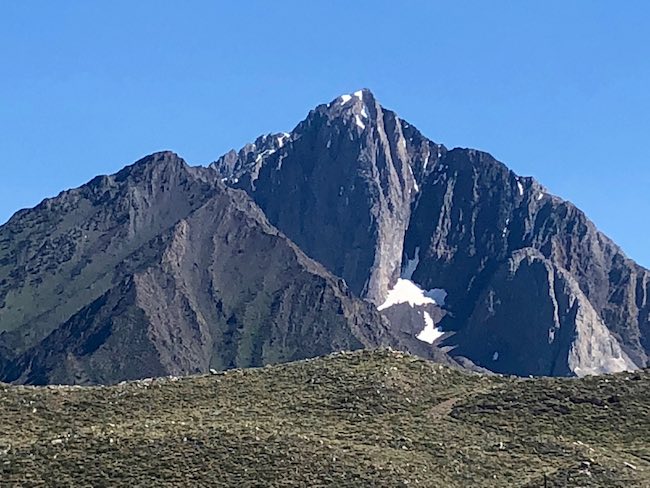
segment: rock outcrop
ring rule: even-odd
[[[1,342],[12,354],[3,361],[2,380],[23,383],[110,383],[147,376],[177,375],[282,362],[321,355],[338,350],[386,345],[407,350],[411,336],[398,339],[372,305],[353,296],[344,283],[308,257],[268,222],[259,208],[243,192],[226,188],[210,170],[189,167],[172,152],[148,157],[114,176],[103,177],[15,217],[1,230],[5,243],[26,243],[12,248],[7,258],[22,286],[6,286]],[[66,252],[48,245],[66,235]],[[16,306],[18,296],[26,305],[23,311]],[[22,322],[10,322],[9,317],[22,317]]]
[[[650,273],[630,259],[571,203],[552,195],[532,178],[519,176],[485,152],[459,148],[450,150],[425,138],[418,130],[378,103],[369,91],[363,90],[318,107],[289,134],[266,137],[238,152],[225,155],[212,165],[229,185],[246,190],[265,212],[271,222],[293,239],[306,253],[346,280],[353,291],[380,306],[400,279],[400,270],[417,260],[409,279],[423,290],[439,289],[447,293],[444,313],[435,313],[438,330],[450,332],[439,345],[485,366],[488,352],[470,331],[475,325],[483,298],[498,273],[519,250],[534,249],[557,274],[573,279],[571,287],[585,314],[607,329],[612,345],[593,354],[602,354],[602,365],[585,368],[569,357],[568,348],[563,353],[562,366],[531,368],[513,364],[498,370],[523,375],[532,370],[555,374],[581,374],[585,371],[616,371],[623,363],[627,368],[648,366],[650,347]],[[538,304],[534,299],[527,310],[513,305],[518,321],[538,330],[510,327],[514,343],[521,344],[526,334],[545,334],[553,325],[549,318],[538,320]],[[561,319],[567,328],[582,332],[573,336],[576,351],[590,348],[585,329],[568,316]],[[395,329],[414,330],[411,320],[395,310],[384,312],[393,317]],[[523,286],[534,289],[538,284],[519,279],[502,282],[501,287]],[[551,284],[547,283],[543,296],[552,295]],[[527,350],[533,356],[544,351]]]
[[[597,374],[635,369],[635,365],[622,350],[617,340],[604,323],[574,279],[566,270],[559,268],[534,248],[525,248],[514,252],[509,259],[498,268],[481,294],[465,327],[446,341],[456,346],[455,354],[471,357],[475,363],[492,371],[508,373],[515,370],[522,375],[543,375],[556,376]]]
[[[140,377],[253,366],[314,356],[337,350],[387,345],[450,363],[448,353],[465,366],[521,375],[586,375],[650,366],[650,272],[632,261],[575,206],[551,194],[532,178],[519,176],[485,152],[458,148],[451,150],[426,138],[416,128],[379,104],[370,91],[361,90],[316,107],[291,133],[270,134],[223,156],[206,168],[189,166],[173,152],[155,153],[111,176],[102,176],[16,215],[0,229],[0,380],[19,382],[107,383]]]
[[[395,113],[380,106],[370,91],[362,90],[315,108],[290,134],[269,135],[235,153],[228,153],[212,165],[230,185],[246,190],[263,210],[271,223],[279,228],[311,257],[325,265],[332,273],[343,278],[353,291],[379,305],[386,296],[390,284],[399,276],[405,232],[410,218],[411,204],[417,192],[416,172],[423,171],[413,166],[411,152],[419,149],[425,158],[436,159],[428,153],[438,154],[437,146],[424,148],[414,140],[412,128],[399,119]]]

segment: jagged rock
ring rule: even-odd
[[[518,176],[486,153],[469,149],[447,150],[383,107],[367,89],[316,107],[292,132],[263,136],[237,152],[231,151],[207,168],[192,168],[171,152],[153,154],[111,176],[99,176],[88,184],[20,212],[0,229],[0,380],[24,382],[113,382],[128,378],[188,373],[290,360],[342,349],[389,345],[450,363],[438,345],[469,367],[513,374],[581,375],[650,365],[650,272],[630,260],[572,204],[550,194],[532,178]],[[416,304],[397,300],[384,308],[387,298],[406,280],[431,300]]]
[[[369,91],[364,90],[318,107],[284,139],[283,147],[269,146],[276,138],[270,136],[216,161],[212,166],[231,185],[246,190],[264,210],[269,220],[333,273],[344,278],[353,291],[381,306],[408,262],[419,259],[410,279],[424,290],[440,289],[448,293],[441,330],[456,332],[443,342],[454,354],[469,353],[463,360],[486,364],[483,343],[468,347],[469,335],[461,333],[480,313],[480,300],[497,273],[518,250],[529,248],[539,251],[559,274],[570,276],[582,295],[572,291],[582,305],[580,319],[585,323],[604,325],[623,352],[623,362],[631,368],[649,365],[650,337],[650,272],[630,260],[572,204],[552,195],[533,178],[518,176],[487,153],[470,149],[448,149],[425,138],[419,131],[392,112],[381,107]],[[543,322],[537,317],[539,304],[533,299],[529,308],[517,307],[517,322],[536,329],[529,334],[545,335],[554,325],[548,316]],[[580,362],[591,345],[586,329],[575,323],[568,328],[582,332],[576,340],[572,363]],[[601,349],[603,364],[619,357],[616,347]],[[414,330],[395,309],[396,330]],[[568,352],[563,366],[550,369],[571,374],[577,366],[569,367]],[[516,280],[519,287],[537,287],[523,278]],[[515,368],[503,372],[524,374]],[[533,370],[548,370],[548,363]],[[550,296],[548,287],[540,296]],[[527,351],[533,356],[544,351]]]
[[[279,228],[311,257],[322,263],[334,274],[343,278],[353,291],[379,305],[385,298],[390,284],[399,274],[402,256],[403,237],[409,220],[411,204],[418,190],[414,171],[423,171],[412,167],[409,151],[419,150],[429,158],[429,151],[438,154],[437,146],[423,148],[415,142],[414,131],[391,111],[382,108],[368,89],[338,98],[326,105],[320,105],[283,140],[282,147],[277,146],[278,136],[267,136],[244,148],[235,156],[233,152],[225,155],[212,165],[227,182],[248,192],[261,207],[272,224]]]
[[[455,346],[455,354],[469,357],[478,365],[497,372],[508,373],[515,371],[522,375],[583,375],[617,372],[637,368],[622,350],[614,335],[609,331],[573,277],[565,270],[559,268],[535,249],[526,248],[514,252],[508,261],[500,266],[481,295],[466,327],[445,341]]]
[[[335,350],[387,345],[406,347],[404,341],[389,331],[384,320],[372,305],[355,298],[341,281],[312,260],[267,221],[260,209],[242,192],[224,187],[212,170],[190,168],[172,152],[153,155],[111,177],[103,177],[13,218],[0,232],[6,242],[27,242],[24,252],[10,251],[11,265],[22,273],[24,286],[6,287],[8,303],[19,294],[31,296],[30,310],[23,313],[25,324],[8,321],[22,311],[13,306],[4,309],[0,319],[3,329],[13,328],[1,337],[19,345],[3,367],[2,380],[23,383],[113,383],[126,379],[195,373],[215,369],[255,366],[326,354]],[[64,260],[56,250],[45,252],[35,244],[39,238],[49,243],[57,235],[73,236]],[[41,286],[30,286],[37,278],[42,280]]]
[[[519,177],[486,153],[470,150],[456,149],[447,153],[436,171],[431,173],[422,185],[422,191],[407,232],[405,247],[408,257],[419,247],[420,262],[412,277],[425,288],[437,286],[448,291],[448,313],[442,321],[442,329],[460,331],[468,325],[495,273],[519,250],[531,248],[536,250],[564,275],[569,275],[584,296],[582,311],[592,309],[636,367],[645,367],[648,363],[650,326],[648,297],[650,273],[629,259],[572,204],[550,194],[533,179]],[[532,299],[528,308],[518,307],[517,322],[539,330],[533,333],[544,335],[554,324],[549,321],[541,323],[538,316],[542,303]],[[530,280],[517,280],[517,286],[527,288],[539,286]],[[528,354],[534,357],[542,351],[528,349]],[[469,359],[482,361],[485,353]],[[540,292],[543,298],[552,292],[548,289]],[[520,374],[524,372],[513,369],[505,372]],[[453,336],[446,343],[451,346],[455,345]],[[587,340],[583,333],[578,340]]]

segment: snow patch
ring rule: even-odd
[[[408,303],[412,306],[420,305],[433,304],[443,306],[447,296],[447,292],[443,289],[436,288],[428,290],[424,290],[411,280],[411,278],[419,263],[419,255],[420,249],[416,246],[413,260],[408,258],[404,265],[399,279],[392,289],[390,289],[385,302],[377,307],[379,311],[401,303]]]
[[[431,304],[436,304],[434,299],[425,295],[425,292],[413,282],[411,280],[399,278],[393,288],[389,292],[386,301],[378,307],[378,310],[382,310],[401,303],[407,303],[411,306]]]
[[[354,92],[354,96],[361,100],[363,99],[363,91],[361,90],[357,90],[359,91]]]
[[[388,295],[385,302],[377,307],[379,311],[386,309],[398,304],[407,303],[412,307],[430,304],[435,305],[443,306],[448,293],[442,289],[436,289],[424,290],[411,280],[411,278],[419,263],[420,248],[416,247],[413,259],[406,259],[399,278],[393,288],[389,290]],[[431,344],[444,334],[444,333],[434,326],[433,320],[430,314],[426,311],[422,311],[425,326],[416,336],[417,339]],[[419,315],[419,311],[415,312]]]
[[[416,181],[414,181],[414,189],[416,193],[419,192],[419,187]]]
[[[439,338],[445,334],[433,325],[434,323],[432,318],[428,312],[424,311],[424,317],[425,327],[416,337],[418,340],[432,344]]]
[[[520,196],[523,196],[524,192],[524,188],[521,182],[519,181],[517,181],[517,185]]]
[[[542,192],[540,192],[537,196],[537,198],[538,202],[540,200],[544,197],[544,193]]]
[[[343,95],[340,97],[342,101],[341,104],[341,105],[345,105],[348,101],[350,101],[352,97],[351,96],[346,94],[347,95]]]
[[[364,106],[361,111],[361,116],[364,118],[368,118],[368,115],[366,111],[366,107]]]
[[[355,121],[356,125],[362,129],[362,130],[365,129],[365,126],[361,120],[359,116],[360,115],[355,115]]]
[[[269,156],[275,153],[277,151],[274,149],[270,149],[272,150],[266,150],[258,154],[255,160],[256,162],[260,162],[264,156]]]
[[[412,307],[418,305],[423,305],[430,304],[442,306],[448,293],[442,289],[433,289],[425,291],[412,281],[408,279],[399,278],[393,288],[389,292],[385,302],[376,308],[380,311],[398,304],[407,303]]]
[[[283,147],[285,141],[289,136],[289,134],[285,132],[286,133],[283,133],[279,136],[277,138],[278,147],[281,148]]]

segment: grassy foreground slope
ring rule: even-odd
[[[550,486],[650,486],[650,375],[648,371],[582,379],[518,379],[465,373],[404,354],[383,350],[336,354],[323,358],[257,369],[235,370],[212,376],[145,380],[108,387],[33,387],[0,385],[0,484],[14,486],[166,486],[446,486],[535,487]]]

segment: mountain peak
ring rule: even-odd
[[[369,89],[359,89],[317,106],[289,133],[271,133],[221,157],[209,169],[189,166],[171,151],[157,152],[110,176],[103,176],[14,217],[0,232],[0,378],[25,381],[118,381],[112,365],[119,362],[122,376],[200,371],[280,361],[323,351],[400,341],[424,356],[450,353],[462,363],[505,374],[578,375],[650,366],[650,273],[626,258],[576,207],[553,196],[532,179],[518,176],[487,153],[470,149],[446,150],[378,102]]]
[[[129,176],[139,175],[147,173],[153,170],[160,171],[166,168],[180,169],[188,167],[186,163],[176,152],[165,150],[150,154],[140,159],[134,163],[125,167],[114,176],[118,181]]]
[[[364,131],[369,122],[373,123],[381,109],[372,92],[365,87],[354,92],[341,95],[333,100],[329,103],[317,107],[316,112],[330,119],[343,119],[351,122],[352,127],[356,127],[362,131]]]
[[[354,92],[342,95],[333,100],[330,104],[331,105],[338,102],[342,105],[346,105],[350,101],[354,102],[375,101],[374,95],[368,88],[363,88]]]
[[[365,87],[354,92],[341,95],[330,102],[327,106],[330,109],[348,110],[352,108],[364,105],[368,105],[375,106],[376,100],[372,92]]]

